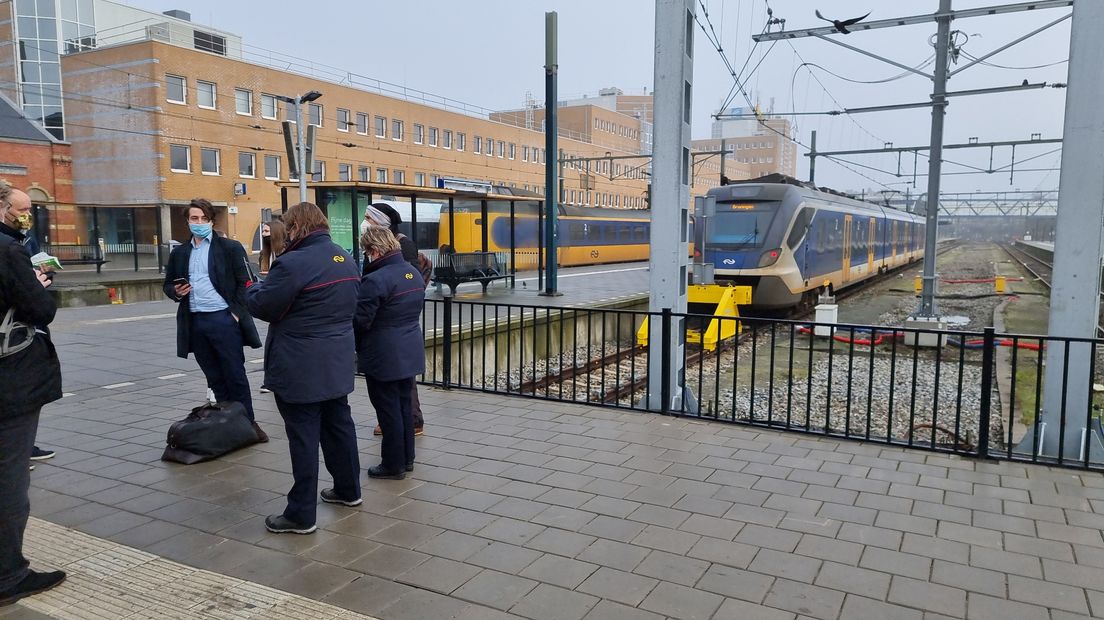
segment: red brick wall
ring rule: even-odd
[[[69,144],[32,143],[0,140],[0,163],[27,167],[27,174],[0,174],[0,178],[8,182],[14,187],[35,196],[38,189],[50,199],[44,204],[50,211],[51,243],[75,243],[79,232],[76,228],[76,215],[73,203],[72,162]]]

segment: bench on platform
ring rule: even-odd
[[[457,285],[470,282],[479,282],[482,286],[483,294],[486,294],[488,285],[495,280],[512,278],[511,274],[505,273],[504,267],[493,252],[471,252],[463,253],[440,254],[433,275],[432,282],[440,290],[441,285],[447,285],[454,297]]]
[[[59,260],[63,265],[96,265],[97,274],[101,272],[102,265],[110,261],[104,259],[100,246],[96,245],[55,245],[51,244],[46,247],[45,251]]]

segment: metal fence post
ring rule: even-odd
[[[451,337],[452,315],[452,297],[445,296],[444,302],[442,334],[443,340],[443,350],[442,373],[443,387],[447,389],[451,383],[452,361],[452,342]]]
[[[661,412],[667,415],[670,411],[671,405],[671,391],[670,372],[673,352],[671,346],[672,312],[671,308],[663,308],[661,316],[661,348],[662,352],[661,377]],[[650,345],[655,342],[652,336]]]
[[[996,343],[994,327],[987,327],[984,329],[981,386],[979,416],[978,456],[982,458],[989,458],[990,423],[992,380]]]

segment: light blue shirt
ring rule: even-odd
[[[211,244],[211,239],[202,239],[198,247],[194,245],[194,241],[188,241],[193,244],[189,265],[189,283],[193,286],[189,296],[190,312],[213,312],[227,309],[228,305],[216,290],[210,278],[208,269]]]

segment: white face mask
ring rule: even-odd
[[[366,219],[361,221],[360,227],[360,231],[361,235],[365,234],[368,230],[370,227],[369,221]]]

